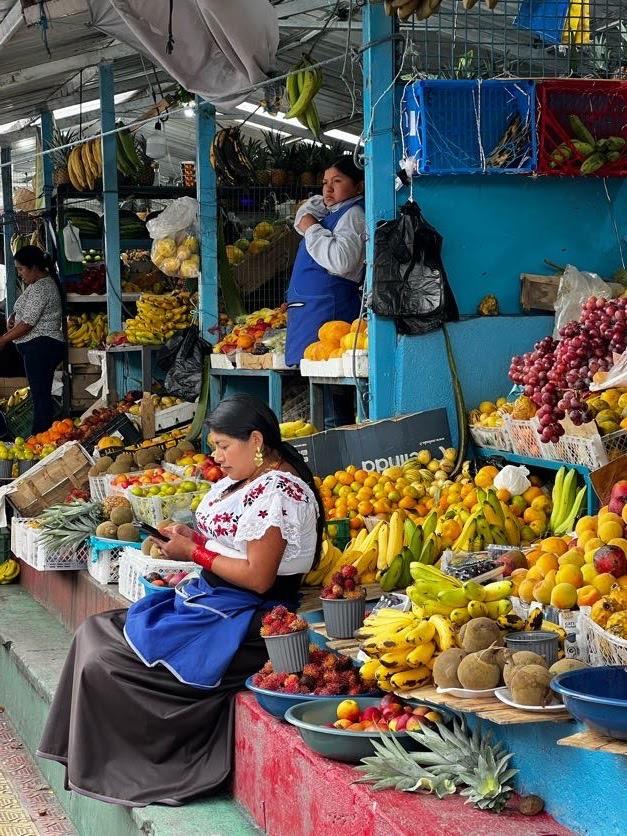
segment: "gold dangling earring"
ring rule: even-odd
[[[263,465],[264,459],[263,453],[261,447],[258,447],[254,457],[254,463],[257,468],[261,467]]]

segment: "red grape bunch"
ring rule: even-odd
[[[622,354],[627,346],[627,297],[610,300],[592,297],[584,303],[579,321],[568,322],[560,331],[559,342],[547,337],[534,344],[534,351],[512,358],[509,373],[511,381],[524,387],[524,394],[531,398],[538,408],[536,415],[540,424],[541,442],[557,442],[565,431],[559,422],[567,415],[576,426],[593,421],[593,414],[586,404],[586,397],[595,374],[609,370],[613,364],[613,354]]]

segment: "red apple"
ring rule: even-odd
[[[337,707],[336,712],[337,719],[346,719],[353,723],[358,722],[360,715],[360,708],[357,702],[354,700],[347,699],[340,702]]]
[[[404,713],[401,714],[391,719],[388,724],[391,731],[399,732],[404,730],[407,724],[410,715]]]
[[[412,715],[408,720],[404,730],[409,731],[415,731],[420,730],[421,726],[421,721],[420,717],[416,715]]]
[[[627,500],[627,480],[621,480],[616,482],[612,488],[610,496],[611,499],[621,499],[624,505]]]
[[[515,569],[522,568],[527,568],[527,561],[522,552],[512,550],[501,555],[495,560],[496,564],[503,566],[503,577],[509,577]]]
[[[382,715],[385,720],[389,722],[393,718],[398,716],[403,713],[402,706],[398,703],[391,703],[383,708]]]
[[[369,706],[362,712],[361,717],[361,721],[373,721],[375,722],[381,719],[382,715],[380,709],[375,706]]]
[[[427,706],[421,705],[423,706],[418,706],[414,708],[412,713],[416,716],[420,717],[430,713],[431,709]]]
[[[381,699],[379,705],[381,709],[390,704],[399,702],[395,694],[391,693],[386,693]]]
[[[618,497],[614,497],[616,498],[611,498],[608,504],[608,510],[611,512],[621,516],[623,508],[625,504],[625,499]]]
[[[599,574],[605,573],[609,573],[618,578],[627,573],[627,560],[624,553],[620,547],[611,545],[606,545],[601,547],[594,553],[593,562],[594,567]]]

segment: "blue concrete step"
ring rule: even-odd
[[[5,707],[13,724],[31,752],[36,750],[50,705],[71,640],[70,634],[59,622],[17,585],[0,587],[0,704]],[[177,808],[154,806],[132,809],[107,804],[65,791],[63,784],[63,770],[58,764],[38,759],[38,764],[59,801],[81,836],[199,836],[249,836],[260,833],[243,810],[228,796],[213,797]]]

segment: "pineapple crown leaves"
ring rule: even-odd
[[[512,756],[498,743],[493,744],[489,734],[482,735],[478,724],[471,734],[465,721],[454,719],[452,730],[441,724],[434,730],[424,726],[418,732],[408,732],[409,736],[423,747],[423,751],[407,752],[395,738],[382,735],[381,742],[373,741],[377,756],[362,759],[363,766],[356,767],[366,775],[358,781],[374,782],[373,789],[395,788],[406,791],[426,790],[440,797],[454,792],[461,786],[461,794],[467,797],[467,802],[487,811],[500,812],[505,806],[513,790],[508,782],[517,774],[517,769],[507,767]]]

